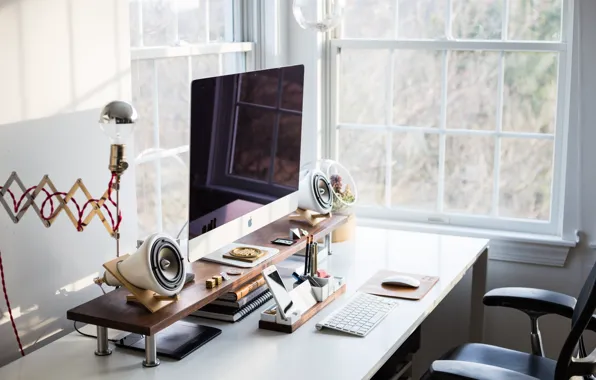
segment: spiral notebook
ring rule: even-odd
[[[193,316],[231,322],[238,322],[259,308],[268,301],[272,299],[271,291],[267,288],[260,296],[251,301],[251,302],[240,308],[227,307],[225,306],[209,304],[191,314]]]

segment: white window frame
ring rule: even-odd
[[[564,213],[567,152],[570,112],[572,52],[574,17],[574,0],[563,0],[561,24],[561,42],[506,41],[509,0],[503,0],[504,12],[502,34],[504,40],[488,41],[447,39],[442,41],[436,40],[384,40],[339,38],[339,30],[330,33],[327,45],[329,50],[327,75],[323,82],[327,95],[326,99],[329,111],[326,120],[323,149],[323,156],[337,159],[337,130],[350,128],[387,131],[402,131],[437,134],[440,138],[438,191],[437,198],[438,212],[421,211],[402,208],[388,208],[391,185],[391,166],[388,162],[385,178],[386,198],[384,207],[354,207],[357,214],[362,217],[391,222],[402,222],[432,225],[449,228],[456,226],[468,229],[481,229],[485,231],[498,231],[519,233],[554,236],[575,242],[575,238],[563,224],[564,220],[570,217]],[[342,48],[361,49],[385,49],[391,51],[392,63],[395,58],[395,51],[403,49],[414,50],[443,50],[443,72],[447,66],[446,60],[450,50],[462,51],[500,51],[499,68],[499,91],[497,123],[498,130],[455,130],[446,128],[446,75],[443,74],[442,90],[443,104],[439,128],[425,128],[410,126],[395,126],[388,122],[385,126],[356,125],[339,122],[339,91],[340,53]],[[524,133],[502,131],[502,89],[504,77],[504,54],[511,51],[536,52],[553,52],[559,54],[556,125],[554,134]],[[553,177],[551,191],[551,221],[534,221],[519,219],[496,217],[498,206],[498,195],[499,157],[501,137],[537,138],[554,140]],[[445,139],[446,135],[489,136],[495,137],[494,183],[491,215],[485,216],[442,212],[444,191]],[[391,139],[386,146],[386,160],[391,160]],[[388,83],[393,83],[393,65],[389,65]],[[387,105],[393,104],[393,91],[387,91]],[[446,19],[450,21],[451,0],[449,0]],[[451,26],[446,22],[446,35],[450,36]],[[392,116],[388,105],[387,121],[391,121]]]
[[[136,36],[140,46],[131,48],[131,61],[149,60],[153,62],[153,116],[153,147],[142,152],[134,158],[134,165],[138,165],[153,162],[155,166],[155,213],[158,231],[163,231],[163,225],[161,159],[166,158],[176,158],[181,154],[189,152],[189,144],[167,149],[160,148],[160,134],[158,88],[159,83],[157,63],[159,59],[178,57],[188,57],[188,76],[190,84],[193,78],[192,65],[192,58],[207,55],[219,55],[219,75],[232,70],[239,65],[226,69],[224,65],[223,54],[230,53],[246,53],[244,63],[246,70],[252,70],[258,63],[257,55],[259,52],[254,41],[254,36],[260,29],[254,22],[258,4],[258,0],[249,0],[247,1],[230,1],[226,3],[228,16],[234,20],[233,25],[226,25],[225,36],[226,41],[235,41],[229,42],[213,43],[209,41],[209,11],[206,12],[206,34],[205,42],[180,46],[155,46],[147,47],[143,46],[143,20],[142,1],[138,1],[137,14],[139,36]],[[204,1],[208,10],[209,0],[197,0],[198,3]]]

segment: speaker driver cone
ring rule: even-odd
[[[151,257],[150,261],[152,270],[158,283],[167,290],[176,290],[184,280],[184,263],[181,255],[177,248],[172,242],[165,238],[159,238],[153,245],[151,251]]]
[[[315,197],[317,201],[322,207],[326,209],[332,207],[332,201],[331,186],[329,182],[325,176],[319,174],[315,174],[312,182],[313,184],[313,190]]]

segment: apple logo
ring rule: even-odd
[[[248,221],[248,226],[249,228],[252,227],[252,217],[250,217],[250,219]]]

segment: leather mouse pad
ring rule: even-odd
[[[440,277],[399,272],[388,270],[381,270],[373,276],[362,286],[360,287],[359,291],[366,293],[377,295],[414,300],[419,300],[423,298],[438,281]],[[382,285],[382,282],[385,278],[397,275],[406,275],[417,279],[421,282],[419,288],[414,288],[398,286]]]

